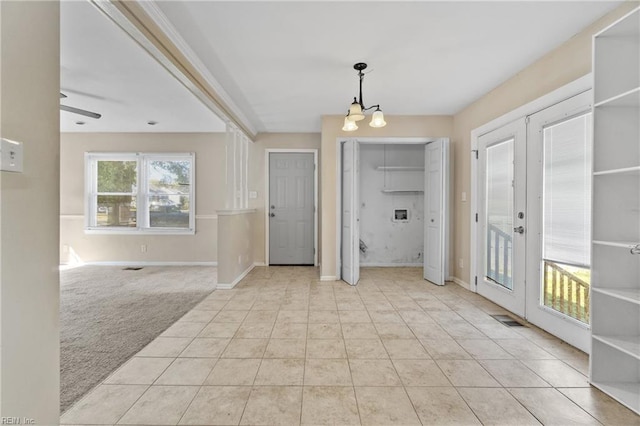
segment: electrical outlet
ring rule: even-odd
[[[462,202],[466,202],[467,200],[467,193],[463,191],[461,194],[461,200]]]
[[[140,251],[143,253],[146,253],[147,251],[147,246],[146,244],[142,244],[140,247]]]
[[[459,263],[458,261],[459,268],[464,268],[464,263],[463,258],[459,258]]]
[[[62,250],[64,254],[67,254],[69,251],[69,246],[66,244],[65,243],[62,247]]]

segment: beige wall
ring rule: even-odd
[[[0,172],[0,351],[1,355],[0,417],[15,416],[33,418],[38,424],[57,425],[59,416],[59,285],[58,262],[59,160],[59,4],[55,2],[1,2],[0,7],[0,129],[3,137],[24,142],[24,173]]]
[[[467,283],[471,283],[470,270],[470,199],[472,179],[470,173],[470,132],[474,129],[589,73],[592,65],[592,35],[611,23],[637,6],[639,2],[628,2],[595,22],[566,42],[459,112],[454,116],[453,137],[455,148],[452,153],[455,166],[455,173],[453,190],[455,218],[454,225],[454,236],[455,276]],[[467,202],[461,202],[462,192],[467,193]],[[460,268],[458,262],[463,259],[464,267]]]
[[[164,133],[67,133],[61,135],[60,251],[62,263],[68,261],[71,253],[75,253],[83,262],[123,261],[176,262],[217,262],[217,227],[216,210],[224,208],[225,198],[225,135],[218,133],[182,133],[178,134]],[[196,152],[196,235],[98,235],[84,233],[84,153],[93,152]],[[143,254],[140,249],[143,244],[147,246],[147,251]]]
[[[266,186],[269,180],[265,175],[266,149],[315,149],[320,150],[320,133],[262,133],[257,136],[255,143],[250,144],[248,190],[257,192],[257,199],[249,199],[249,208],[256,209],[254,231],[254,258],[256,263],[265,263],[265,218],[265,206]],[[320,152],[318,152],[318,161],[320,161]],[[321,212],[320,205],[317,212]],[[317,233],[320,237],[320,229]]]
[[[245,211],[230,211],[227,213],[221,212],[218,219],[218,237],[217,239],[219,246],[224,248],[220,251],[219,264],[217,274],[218,288],[229,288],[237,283],[238,280],[253,266],[254,262],[253,254],[254,252],[253,230],[255,219],[255,211],[251,210]]]
[[[341,130],[344,120],[344,116],[324,116],[322,122],[320,173],[322,206],[320,218],[322,231],[320,256],[321,268],[320,275],[326,279],[336,277],[336,249],[337,245],[336,230],[337,164],[337,142],[339,138],[349,138],[428,137],[450,137],[452,133],[453,118],[449,116],[386,116],[387,127],[375,129],[368,126],[364,121],[355,132],[345,132]],[[453,142],[451,146],[452,154],[458,149]]]

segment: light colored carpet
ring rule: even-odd
[[[215,289],[217,268],[202,266],[145,267],[137,271],[124,271],[123,267],[107,266],[85,266],[60,272],[61,291],[60,312],[61,342],[60,347],[61,397],[61,413],[72,404],[191,309]]]

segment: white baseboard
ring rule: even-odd
[[[216,262],[194,262],[172,261],[97,261],[95,262],[83,262],[83,265],[100,266],[216,266],[219,264]]]
[[[320,281],[338,281],[338,278],[335,276],[320,276]]]
[[[233,288],[256,266],[255,262],[254,264],[252,264],[243,272],[231,283],[218,283],[216,286],[216,290],[228,290]]]
[[[254,267],[258,267],[267,266],[265,262],[254,262]]]
[[[455,283],[468,290],[471,290],[470,285],[462,280],[456,277],[451,277],[451,281]]]
[[[360,263],[361,268],[362,267],[423,267],[423,263]]]

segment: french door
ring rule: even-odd
[[[589,352],[590,249],[591,245],[591,184],[592,162],[592,130],[591,91],[573,97],[530,116],[527,128],[527,156],[529,164],[527,171],[528,220],[526,278],[527,286],[527,320],[557,336],[585,352]]]
[[[478,137],[477,226],[477,292],[505,308],[584,351],[589,353],[589,337],[591,173],[592,167],[591,92],[585,92]]]
[[[478,211],[477,215],[478,229],[478,252],[476,269],[478,278],[477,292],[519,316],[525,317],[525,272],[526,150],[526,128],[524,119],[511,123],[478,138]]]

